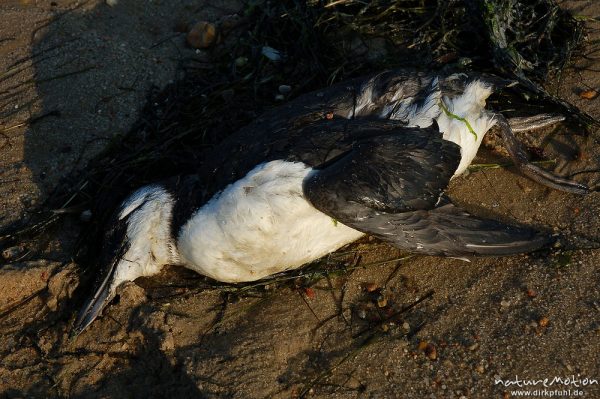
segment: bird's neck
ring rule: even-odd
[[[165,264],[179,264],[179,256],[171,228],[173,216],[173,210],[176,199],[166,190],[162,186],[154,185],[139,190],[128,200],[129,207],[135,207],[127,219],[127,238],[129,242],[129,249],[123,258],[135,264],[136,274],[143,276],[149,276],[158,273]]]

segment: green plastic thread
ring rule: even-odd
[[[474,135],[476,141],[478,137],[476,133],[467,119],[464,118],[454,114],[448,110],[443,101],[444,100],[440,100],[439,104],[441,109],[442,109],[447,116],[456,120],[463,122],[471,133]]]

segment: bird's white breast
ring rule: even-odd
[[[231,282],[253,281],[278,272],[295,268],[325,255],[361,237],[362,233],[337,222],[314,208],[304,197],[302,187],[304,179],[313,171],[303,163],[272,161],[256,167],[243,178],[227,187],[196,212],[180,231],[177,244],[182,263],[189,268],[220,281]]]
[[[439,105],[446,107],[446,110],[450,112],[452,117],[442,110],[436,120],[444,139],[455,143],[461,147],[461,161],[453,176],[457,176],[464,173],[475,157],[486,133],[495,123],[492,114],[485,110],[486,100],[492,92],[490,87],[481,81],[475,80],[467,85],[464,91],[461,95],[451,98],[441,98]]]

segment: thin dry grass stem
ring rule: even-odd
[[[391,315],[383,319],[377,323],[366,328],[353,335],[354,339],[362,336],[369,332],[373,332],[374,330],[379,328],[388,323],[393,322],[401,315],[412,309],[417,306],[421,303],[432,298],[435,292],[434,290],[431,290],[412,303],[406,306],[395,312]]]
[[[514,166],[514,163],[510,162],[506,162],[504,163],[498,163],[476,164],[471,164],[468,168],[469,172],[473,172],[485,169],[493,169],[506,168]],[[554,160],[544,160],[542,161],[535,161],[529,162],[532,164],[544,166],[551,165],[555,164],[558,161]]]
[[[362,330],[353,336],[353,339],[359,339],[365,335],[367,336],[355,345],[353,349],[349,350],[347,354],[330,367],[323,371],[315,378],[305,385],[299,395],[300,399],[306,397],[312,388],[318,385],[327,378],[333,375],[334,372],[349,360],[356,357],[364,350],[387,335],[381,331],[381,327],[385,324],[395,321],[401,315],[412,309],[427,300],[433,297],[435,291],[431,290],[412,303],[404,307],[390,316],[373,325]]]
[[[323,322],[321,320],[315,312],[314,310],[309,303],[306,298],[300,290],[297,290],[297,292],[301,298],[304,303],[310,311],[318,323],[319,323]]]

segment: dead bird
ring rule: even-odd
[[[557,176],[530,163],[512,131],[534,129],[561,121],[563,116],[546,114],[508,120],[503,116],[485,109],[487,96],[510,83],[497,77],[475,74],[437,74],[403,70],[393,70],[339,84],[323,90],[307,94],[265,114],[204,154],[202,168],[193,176],[179,177],[140,188],[124,201],[108,225],[100,262],[107,270],[100,279],[98,288],[79,313],[74,329],[77,334],[88,326],[111,300],[122,283],[158,273],[167,264],[181,265],[216,280],[232,283],[253,281],[287,270],[298,268],[368,234],[386,241],[399,248],[421,254],[460,257],[471,255],[509,255],[536,250],[553,241],[549,235],[524,226],[513,226],[472,215],[452,204],[445,192],[451,179],[465,171],[475,156],[486,132],[495,125],[499,128],[508,151],[519,170],[537,182],[556,189],[579,194],[588,193],[585,185]]]

